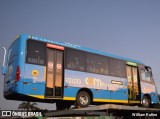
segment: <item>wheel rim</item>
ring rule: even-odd
[[[143,99],[143,105],[146,107],[148,107],[149,103],[147,99]]]
[[[83,105],[87,105],[89,100],[87,96],[85,95],[81,95],[79,99],[80,103]]]

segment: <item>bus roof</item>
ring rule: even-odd
[[[60,42],[52,40],[51,40],[44,38],[31,35],[23,34],[19,36],[22,37],[22,38],[27,40],[29,38],[36,40],[45,42],[58,45],[71,48],[83,51],[88,51],[86,52],[94,53],[110,57],[119,59],[135,63],[142,64],[144,65],[144,63],[140,61],[132,59],[119,56],[108,53],[107,53],[100,51],[88,48],[82,46],[76,45],[70,43],[64,42]]]

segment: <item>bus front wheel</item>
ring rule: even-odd
[[[151,103],[150,99],[146,96],[144,96],[142,100],[142,107],[144,107],[149,108]]]
[[[91,99],[89,94],[88,93],[84,91],[80,91],[77,96],[76,102],[76,106],[77,105],[81,107],[88,107],[86,106],[90,105],[90,103]]]

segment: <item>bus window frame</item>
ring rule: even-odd
[[[64,55],[64,61],[65,59],[64,64],[65,69],[73,70],[77,71],[86,72],[86,52],[80,50],[69,48],[65,48]],[[83,53],[84,58],[83,56],[84,63],[83,61],[84,66],[82,67],[85,69],[81,70],[78,68],[74,68],[68,67],[68,58],[69,54],[68,56],[68,51],[73,51],[74,53],[74,51],[79,53]]]
[[[65,56],[64,61],[65,59],[64,63],[65,62],[64,66],[66,70],[67,69],[71,70],[84,72],[89,73],[97,74],[101,75],[110,76],[116,77],[123,78],[127,79],[126,68],[125,69],[126,65],[126,61],[119,59],[114,58],[107,56],[102,55],[89,52],[85,51],[83,51],[76,49],[70,48],[66,47],[68,48],[65,48]],[[103,73],[99,73],[93,72],[87,70],[87,56],[88,54],[91,55],[95,56],[98,57],[96,56],[100,57],[107,58],[108,65],[108,69],[107,67],[108,70],[108,73],[107,74]],[[68,61],[67,60],[68,56],[68,52],[66,51],[71,50],[78,52],[82,52],[84,56],[83,60],[84,58],[84,70],[82,70],[70,68],[67,66]],[[123,72],[123,76],[117,75],[117,72],[116,75],[111,75],[110,70],[110,60],[114,60],[119,62],[120,61],[122,65],[123,62],[123,69],[124,67]]]
[[[124,60],[118,59],[117,58],[108,57],[108,62],[109,62],[109,74],[108,74],[109,76],[113,76],[113,77],[126,78],[127,79],[127,72],[126,72],[126,62]],[[122,63],[123,63],[123,71],[125,71],[123,72],[123,77],[122,74],[121,74],[121,76],[119,75],[119,73],[117,73],[117,70],[115,74],[111,74],[111,71],[110,68],[111,68],[111,63],[110,62],[112,62],[113,63],[114,62],[115,63],[116,62],[117,63],[117,62],[120,62],[122,66]],[[116,67],[116,69],[118,68]],[[121,67],[118,67],[121,68]],[[114,61],[112,62],[112,61]],[[114,64],[115,65],[115,64]],[[121,73],[122,73],[122,72]]]
[[[150,73],[149,73],[145,67],[139,69],[140,73],[140,79],[143,83],[144,82],[155,85],[154,82],[153,78]],[[141,71],[143,70],[145,74],[145,71],[147,71],[150,77],[150,81],[144,80],[143,80]]]
[[[111,76],[109,72],[109,61],[109,57],[101,55],[88,52],[86,52],[86,61],[85,59],[86,65],[85,64],[86,68],[86,72],[92,73],[95,74],[103,75],[107,76]],[[108,66],[107,71],[108,69],[107,73],[99,73],[90,71],[87,69],[88,63],[87,64],[88,57],[89,55],[94,57],[103,58],[107,58],[107,62],[108,64],[107,64]],[[96,68],[96,70],[97,70],[97,69]]]
[[[42,66],[46,66],[46,55],[47,49],[46,42],[38,41],[30,38],[26,40],[26,44],[25,53],[25,63],[28,64],[38,65]],[[28,45],[29,47],[28,42],[30,40],[36,42],[37,42],[41,43],[45,46],[43,50],[44,50],[44,55],[43,53],[44,58],[44,62],[45,63],[41,64],[36,63],[28,62]]]

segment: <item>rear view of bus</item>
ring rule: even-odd
[[[7,50],[3,47],[5,53],[4,54],[4,58],[2,70],[2,74],[5,75],[4,78],[4,97],[8,99],[16,99],[16,94],[21,94],[22,92],[22,80],[20,76],[21,70],[20,63],[21,65],[21,54],[20,50],[22,46],[19,44],[21,44],[20,37],[18,37],[11,45],[8,49],[9,50]]]

